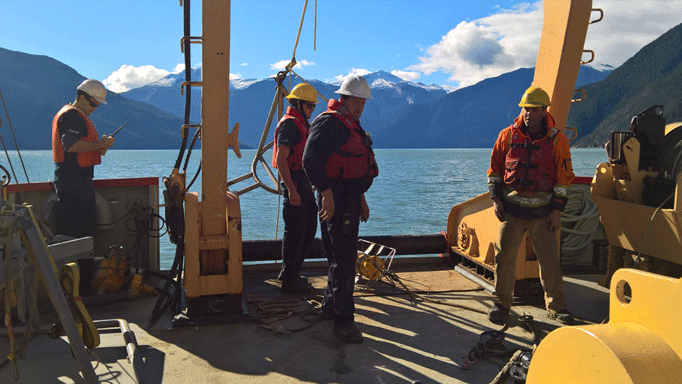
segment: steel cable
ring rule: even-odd
[[[9,115],[2,92],[0,90],[0,96],[8,123],[14,142],[16,150],[24,172],[27,182],[29,186],[29,190],[33,193],[33,188],[26,170],[18,145],[13,127],[10,120]],[[14,170],[12,163],[10,160],[4,140],[0,133],[0,141],[7,157],[8,162],[16,183],[19,184],[19,182]],[[0,119],[0,126],[2,125]],[[21,190],[19,187],[19,193]]]
[[[562,262],[569,264],[574,263],[579,253],[590,244],[591,237],[597,229],[599,224],[599,213],[598,208],[592,199],[589,185],[575,184],[569,188],[569,199],[565,209],[561,214],[562,228],[561,227],[562,237],[561,250]]]

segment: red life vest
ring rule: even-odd
[[[77,108],[70,104],[64,106],[54,117],[52,125],[52,145],[53,163],[63,163],[66,157],[64,148],[61,141],[61,136],[59,132],[58,123],[60,117],[65,113],[73,109],[77,111],[80,116],[84,119],[87,127],[87,136],[80,139],[89,142],[95,142],[99,140],[97,131],[90,119]],[[98,150],[93,151],[77,153],[78,165],[81,167],[90,167],[101,163],[101,157]]]
[[[286,160],[290,170],[303,170],[302,163],[302,156],[309,133],[309,128],[300,112],[288,105],[286,113],[282,118],[275,129],[275,142],[277,138],[279,128],[286,120],[291,119],[295,122],[302,138],[291,149],[289,155]],[[276,141],[273,149],[272,167],[277,168],[276,157],[277,157],[278,149]]]
[[[336,179],[373,178],[378,175],[378,166],[376,162],[374,153],[370,144],[366,145],[365,140],[369,138],[364,130],[357,125],[350,115],[339,111],[341,104],[338,100],[330,99],[328,105],[328,110],[321,114],[331,114],[340,120],[348,129],[350,134],[347,142],[335,151],[328,159],[326,165],[326,174],[328,178]]]
[[[504,183],[518,191],[537,192],[549,192],[553,190],[556,173],[556,166],[553,151],[557,129],[549,126],[549,133],[543,138],[532,142],[529,136],[523,134],[519,128],[515,126],[512,130],[510,137],[510,148],[506,155],[505,162]]]

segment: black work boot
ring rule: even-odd
[[[363,335],[356,327],[355,323],[351,323],[343,326],[335,326],[334,331],[335,335],[340,339],[348,343],[358,344],[363,342]]]
[[[574,316],[566,309],[562,309],[564,310],[556,311],[548,310],[548,318],[555,320],[560,323],[564,324],[565,325],[573,325],[574,323]]]
[[[283,281],[283,270],[280,270],[279,274],[277,278],[278,280]],[[305,281],[303,282],[308,283],[308,281],[307,277],[301,275],[300,277],[299,275],[299,279]]]
[[[493,307],[491,307],[488,313],[488,320],[493,323],[499,325],[504,325],[507,321],[509,313],[509,309],[504,307],[501,303],[495,301]]]
[[[313,287],[300,279],[295,278],[290,281],[282,281],[281,291],[288,293],[305,294],[309,294],[312,288]]]
[[[333,313],[334,315],[333,309],[329,306],[322,306],[320,310],[320,320],[329,320],[333,319]]]

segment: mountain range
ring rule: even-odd
[[[611,131],[628,131],[634,116],[654,105],[663,105],[663,116],[668,123],[682,121],[682,23],[645,46],[640,51],[611,73],[603,80],[583,87],[587,96],[585,100],[572,106],[567,122],[568,126],[578,127],[579,131],[587,133],[575,141],[573,145],[579,147],[602,147],[609,140]]]
[[[0,48],[0,87],[5,107],[0,115],[2,123],[0,130],[2,137],[11,137],[10,125],[14,132],[19,149],[51,149],[51,126],[54,115],[64,105],[74,101],[77,87],[85,78],[70,67],[50,57],[34,55]],[[116,137],[116,148],[129,149],[148,149],[178,148],[181,141],[180,130],[183,120],[148,104],[127,98],[110,91],[107,96],[107,105],[100,108],[90,116],[100,134],[112,133],[127,120],[127,125]]]
[[[443,148],[492,147],[500,129],[508,125],[519,113],[518,100],[533,78],[534,68],[522,68],[449,93],[439,86],[406,81],[384,71],[378,71],[365,76],[370,84],[373,100],[367,101],[361,124],[371,133],[377,148]],[[575,146],[603,146],[611,130],[627,130],[631,117],[654,104],[665,104],[664,115],[669,122],[682,120],[682,24],[659,37],[618,68],[602,71],[582,65],[576,86],[587,91],[586,101],[572,105],[567,124],[579,129]],[[54,59],[0,48],[0,86],[7,112],[0,115],[0,132],[5,137],[11,122],[20,149],[47,149],[51,148],[49,128],[53,117],[59,107],[75,99],[75,88],[85,78],[68,66]],[[109,92],[107,103],[90,116],[101,134],[111,133],[127,120],[127,125],[117,136],[116,149],[137,149],[178,148],[181,142],[180,129],[184,121],[185,99],[179,89],[186,75],[179,73],[170,75],[151,84],[119,94]],[[258,146],[274,96],[276,84],[274,78],[262,79],[238,79],[230,82],[230,128],[240,122],[239,142],[245,148]],[[336,98],[337,83],[308,80],[326,98]],[[192,123],[200,122],[200,88],[192,88],[191,118]],[[192,80],[201,80],[201,69],[192,69]],[[292,87],[298,82],[286,78],[284,84]],[[323,105],[315,110],[314,116],[325,110]],[[274,122],[268,138],[272,139]]]
[[[363,127],[371,133],[376,148],[492,147],[500,129],[510,123],[518,114],[518,98],[533,80],[534,68],[523,68],[492,79],[488,79],[473,86],[448,93],[440,86],[406,81],[382,70],[364,76],[370,84],[373,99],[367,102],[361,120]],[[257,146],[261,137],[276,89],[276,82],[273,78],[261,79],[234,80],[230,84],[230,128],[238,121],[240,125],[239,139],[242,145]],[[168,76],[151,84],[122,93],[124,97],[148,103],[169,113],[180,116],[184,113],[185,98],[178,90],[185,77],[183,72]],[[587,67],[582,67],[577,84],[584,84],[603,79],[611,71],[600,71]],[[325,99],[337,98],[338,83],[327,83],[315,80],[308,80]],[[200,92],[193,91],[191,121],[200,121],[199,101],[201,97]],[[201,81],[201,69],[193,69],[191,81]],[[326,109],[322,105],[313,112],[313,118]],[[272,140],[274,129],[270,129],[268,140]],[[300,82],[296,79],[291,82],[291,88]],[[285,79],[285,86],[289,86],[289,80]]]

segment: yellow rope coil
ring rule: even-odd
[[[100,291],[113,293],[119,291],[125,280],[125,272],[127,268],[127,263],[124,257],[114,254],[109,257],[101,260],[99,266],[97,274],[91,284],[94,289]]]

